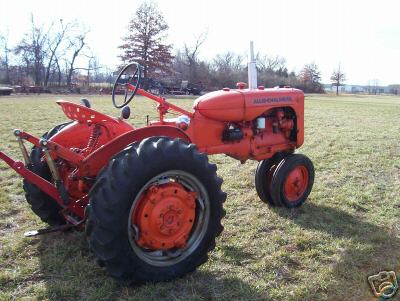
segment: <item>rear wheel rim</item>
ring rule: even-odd
[[[303,165],[299,165],[292,169],[287,176],[284,183],[284,194],[286,199],[290,202],[297,202],[301,199],[305,192],[308,186],[309,180],[309,173],[307,168]]]
[[[195,252],[207,232],[210,216],[210,200],[206,189],[202,183],[193,175],[180,170],[171,170],[157,175],[147,182],[139,192],[133,201],[128,219],[128,236],[130,245],[135,254],[142,260],[151,265],[161,267],[170,266],[179,263]],[[195,211],[194,221],[184,247],[180,248],[162,249],[152,249],[144,247],[140,244],[141,232],[147,229],[140,229],[135,222],[140,202],[146,192],[153,187],[157,187],[157,185],[179,185],[189,192],[196,192],[194,213]]]

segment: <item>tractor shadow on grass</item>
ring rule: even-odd
[[[41,279],[44,283],[45,287],[42,298],[53,300],[176,300],[236,300],[244,298],[250,300],[266,300],[268,296],[263,294],[238,277],[224,274],[223,272],[208,270],[204,267],[175,281],[127,287],[117,284],[112,278],[108,277],[103,269],[98,266],[93,255],[89,249],[83,232],[71,231],[64,233],[55,233],[35,238],[38,245],[38,254],[40,262],[40,269]],[[223,252],[233,261],[240,250],[229,247]]]
[[[400,272],[399,252],[400,250],[400,240],[395,234],[384,228],[368,222],[366,218],[356,212],[354,215],[338,209],[322,205],[310,203],[306,203],[304,206],[296,210],[290,211],[278,208],[273,210],[279,215],[292,221],[303,228],[320,231],[325,233],[331,235],[333,239],[338,238],[347,241],[345,248],[337,249],[335,253],[340,256],[338,260],[332,259],[330,266],[333,270],[333,278],[329,282],[329,286],[326,291],[328,297],[336,296],[340,300],[365,300],[360,296],[365,296],[369,299],[373,299],[370,287],[367,280],[368,276],[375,274],[381,271],[396,271],[398,277]]]

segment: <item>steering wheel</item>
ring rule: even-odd
[[[133,98],[136,94],[142,79],[142,68],[139,64],[135,62],[127,65],[122,69],[117,78],[113,86],[112,93],[112,101],[115,108],[121,108],[127,105]],[[121,105],[117,103],[116,98],[117,89],[120,85],[124,92],[124,99]]]

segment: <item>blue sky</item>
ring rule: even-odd
[[[361,1],[349,0],[345,1],[309,0],[302,1],[290,0],[272,1],[250,0],[246,1],[172,0],[158,0],[158,5],[170,27],[168,41],[178,48],[185,43],[191,44],[200,33],[208,31],[207,39],[200,51],[201,56],[208,59],[221,52],[232,51],[246,55],[249,41],[253,39],[256,49],[271,55],[279,55],[286,58],[289,70],[299,71],[305,63],[315,62],[319,66],[324,82],[328,82],[333,69],[340,63],[348,79],[348,83],[366,85],[369,80],[378,79],[381,84],[400,84],[400,2],[388,0],[376,1]],[[7,32],[12,43],[17,42],[29,27],[30,13],[34,14],[37,23],[45,24],[61,18],[66,21],[74,19],[81,19],[90,30],[89,44],[102,63],[112,67],[118,63],[118,51],[117,46],[121,44],[121,38],[127,31],[127,25],[141,1],[124,0],[109,2],[85,0],[52,1],[48,0],[33,1],[23,0],[0,0],[0,32]]]

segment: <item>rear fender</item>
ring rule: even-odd
[[[128,132],[110,141],[102,147],[99,148],[84,159],[79,169],[79,175],[82,176],[92,177],[96,176],[100,169],[108,163],[113,156],[121,151],[130,144],[151,137],[159,136],[175,138],[179,138],[189,143],[191,142],[190,138],[181,130],[172,126],[150,126],[131,131]]]

